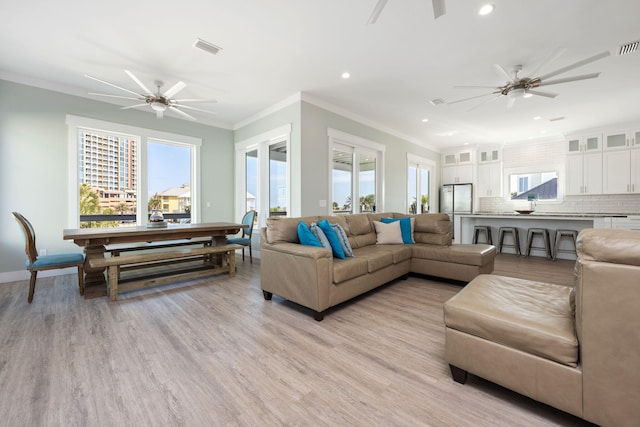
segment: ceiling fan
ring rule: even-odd
[[[194,107],[188,105],[184,105],[185,102],[192,103],[214,103],[218,101],[211,99],[173,99],[172,97],[185,88],[186,84],[180,81],[161,94],[162,81],[155,81],[154,83],[157,88],[157,93],[151,92],[132,72],[125,70],[126,74],[142,89],[143,93],[138,93],[133,91],[85,74],[86,77],[129,93],[135,96],[126,96],[98,93],[88,93],[94,95],[114,98],[134,100],[144,102],[137,104],[123,107],[120,109],[128,109],[146,106],[150,106],[156,113],[157,118],[162,118],[164,113],[167,109],[176,113],[189,120],[196,121],[197,119],[179,108],[202,112],[210,114],[217,114],[214,112]]]
[[[367,22],[369,24],[375,24],[383,10],[386,5],[388,0],[378,0]],[[432,4],[434,13],[434,19],[438,18],[446,13],[446,9],[445,0],[432,0]]]
[[[507,108],[512,107],[517,99],[532,96],[540,96],[550,98],[555,98],[558,94],[536,90],[536,88],[557,84],[589,79],[596,78],[600,75],[600,72],[549,80],[550,78],[606,57],[610,55],[610,51],[605,51],[593,56],[545,74],[535,77],[539,70],[564,53],[565,49],[559,49],[553,53],[548,57],[531,73],[531,77],[519,77],[518,74],[523,69],[522,65],[517,65],[513,67],[510,75],[501,65],[494,64],[494,68],[496,72],[501,78],[505,78],[507,82],[501,86],[453,86],[457,88],[473,88],[494,89],[491,92],[450,102],[447,104],[453,104],[474,99],[485,97],[492,95],[497,95],[472,108],[474,109],[484,104],[504,96],[507,96]]]

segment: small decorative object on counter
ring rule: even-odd
[[[161,211],[157,209],[153,209],[151,213],[147,227],[152,228],[158,228],[167,227],[167,224]]]

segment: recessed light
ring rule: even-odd
[[[347,79],[351,77],[350,73],[346,72],[342,73],[341,77],[344,79]]]
[[[533,117],[533,120],[539,120],[542,118],[540,116],[537,116]]]
[[[485,4],[479,9],[478,14],[484,16],[490,14],[494,9],[494,5],[492,4]]]
[[[427,118],[423,118],[421,121],[424,123],[428,122],[430,120]]]

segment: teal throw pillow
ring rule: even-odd
[[[411,223],[411,218],[406,217],[404,218],[381,218],[381,222],[387,224],[397,221],[399,221],[401,230],[402,239],[404,244],[414,244],[412,228]]]
[[[332,250],[334,256],[340,259],[345,259],[345,254],[341,244],[335,232],[330,224],[327,219],[323,219],[317,223],[319,228],[323,231],[329,242],[331,246]]]
[[[331,224],[331,226],[334,230],[341,244],[343,250],[346,257],[353,257],[354,255],[347,236],[343,228],[338,224]]]
[[[298,237],[302,245],[314,246],[318,247],[322,247],[322,245],[318,239],[310,230],[306,223],[300,221],[297,228]]]
[[[318,227],[316,223],[312,223],[310,227],[310,230],[313,234],[319,241],[320,242],[322,247],[326,249],[330,252],[333,252],[332,249],[331,245],[328,240],[323,231]]]

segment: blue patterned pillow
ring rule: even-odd
[[[381,218],[381,222],[387,224],[398,221],[400,222],[401,233],[403,242],[405,244],[414,244],[413,235],[413,231],[412,222],[413,218],[406,217],[402,218],[385,218]]]
[[[301,244],[310,246],[323,247],[318,239],[310,230],[306,223],[300,221],[297,228],[298,236]]]
[[[332,247],[323,231],[318,227],[316,223],[312,223],[310,227],[310,230],[313,234],[318,240],[321,244],[322,247],[332,252]]]
[[[318,227],[320,227],[329,241],[333,252],[334,256],[340,259],[345,259],[344,251],[340,242],[335,232],[326,218],[318,222]]]
[[[353,257],[354,254],[345,231],[339,224],[331,224],[331,226],[334,230],[341,244],[343,250],[346,257]]]

